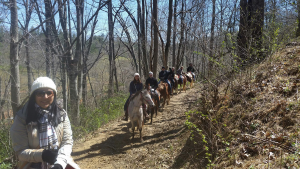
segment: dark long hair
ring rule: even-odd
[[[31,122],[36,122],[38,121],[40,116],[36,110],[35,103],[36,103],[35,101],[36,91],[34,91],[31,95],[28,102],[27,109],[26,124],[30,123]],[[54,99],[52,103],[49,107],[50,107],[49,112],[50,113],[48,117],[48,119],[51,124],[52,125],[56,127],[59,123],[60,122],[59,120],[61,116],[59,112],[63,110],[57,103],[56,97],[56,93],[54,91]]]
[[[140,76],[138,80],[135,80],[135,77],[133,80],[134,83],[142,83],[140,79]]]

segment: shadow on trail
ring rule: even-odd
[[[162,142],[165,140],[170,139],[174,139],[174,138],[179,136],[186,131],[186,127],[182,127],[178,128],[167,132],[157,133],[151,136],[147,136],[147,133],[144,133],[144,141],[143,143],[139,143],[139,134],[136,130],[135,139],[131,141],[131,131],[130,133],[128,132],[120,134],[115,134],[115,135],[108,138],[108,139],[101,143],[92,145],[89,149],[77,152],[72,153],[72,156],[78,156],[83,154],[88,153],[88,155],[82,157],[75,160],[75,161],[79,161],[83,159],[96,157],[97,156],[109,156],[119,154],[126,154],[126,151],[130,149],[137,148],[147,145],[149,145]]]
[[[208,163],[207,159],[205,158],[206,156],[206,152],[202,144],[194,144],[194,140],[193,142],[190,138],[190,135],[187,135],[186,139],[187,138],[185,146],[182,148],[181,152],[176,158],[174,163],[170,168],[174,169],[183,168],[197,168],[201,169],[202,168],[206,168],[206,166]],[[198,139],[200,138],[196,138],[194,139]]]

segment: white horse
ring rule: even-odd
[[[142,128],[144,123],[143,121],[144,117],[143,116],[143,112],[142,103],[147,104],[151,106],[154,106],[154,103],[151,98],[150,94],[147,89],[145,89],[135,93],[135,95],[130,98],[130,101],[128,107],[128,114],[131,122],[132,128],[132,139],[134,139],[135,122],[137,125],[138,130],[139,128],[140,134],[140,138],[141,142],[143,141],[142,136]]]

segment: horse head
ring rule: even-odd
[[[151,98],[151,96],[148,90],[146,89],[144,90],[142,90],[141,93],[142,97],[144,102],[147,102],[145,103],[151,106],[154,106],[155,105]]]

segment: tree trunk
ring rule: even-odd
[[[158,29],[157,14],[158,10],[157,9],[157,0],[153,0],[153,14],[152,12],[153,20],[154,36],[154,44],[153,61],[153,77],[156,78],[157,67],[158,53]]]
[[[141,13],[141,9],[140,2],[141,1],[137,0],[137,21],[138,25],[137,29],[138,35],[138,52],[139,68],[139,72],[137,69],[135,70],[141,74],[142,73],[141,70],[140,65],[141,65],[140,61],[141,63],[141,42],[142,34],[140,33],[141,21],[142,14]],[[128,34],[127,36],[128,30],[126,29],[124,29],[124,30],[126,34],[128,39]],[[128,40],[129,44],[131,42],[131,38],[129,39]],[[126,25],[125,23],[124,25]],[[134,54],[133,52],[132,54]]]
[[[113,33],[113,29],[114,25],[112,15],[112,1],[108,2],[108,17],[109,35],[109,68],[109,86],[108,93],[110,97],[114,92],[113,78],[114,76],[114,54],[113,49],[114,51]]]
[[[264,8],[265,0],[252,0],[253,12],[252,19],[251,23],[253,23],[252,28],[253,46],[254,47],[252,47],[255,51],[250,54],[252,54],[251,61],[252,62],[259,61],[261,60],[265,57],[262,50],[263,48],[263,43],[262,34],[264,23]]]
[[[16,0],[10,0],[11,21],[10,34],[10,69],[11,73],[10,78],[12,79],[11,84],[11,105],[13,110],[13,114],[15,118],[15,116],[17,111],[17,109],[20,104],[20,84],[19,65],[18,46],[18,12],[17,7]]]
[[[32,72],[30,64],[30,60],[29,43],[29,38],[28,40],[29,35],[28,32],[29,22],[31,18],[31,13],[33,8],[32,7],[31,1],[29,6],[29,0],[26,0],[26,4],[25,8],[26,14],[26,21],[24,30],[23,34],[25,37],[25,43],[24,41],[25,47],[25,54],[26,62],[25,62],[27,70],[27,77],[28,81],[27,84],[28,90],[28,94],[30,94],[31,86],[33,81]]]
[[[51,59],[52,61],[51,52],[52,54],[51,49],[51,19],[50,21],[51,15],[51,0],[44,0],[45,6],[45,19],[47,20],[46,23],[46,50],[45,54],[46,60],[46,76],[51,77]]]
[[[237,39],[238,43],[238,55],[240,58],[240,62],[241,66],[244,66],[245,64],[260,60],[264,57],[261,50],[263,48],[262,39],[262,33],[264,21],[264,0],[240,0],[240,21],[238,37]],[[248,45],[251,44],[251,46]]]
[[[175,0],[174,11],[174,15],[173,30],[173,46],[172,61],[172,66],[175,66],[176,62],[176,53],[175,55],[176,51],[176,34],[177,20],[176,21],[177,17],[177,13],[176,15],[177,9],[177,1],[179,0]]]
[[[300,35],[300,0],[297,0],[297,8],[298,14],[297,18],[298,22],[298,27],[296,31],[296,37],[299,37]]]
[[[80,112],[79,107],[80,103],[79,96],[79,85],[81,89],[81,81],[79,84],[79,79],[81,80],[82,79],[79,68],[82,62],[81,63],[82,57],[82,49],[81,36],[83,35],[80,35],[82,28],[82,22],[81,24],[82,18],[82,2],[81,0],[77,0],[75,1],[76,5],[76,17],[77,23],[76,27],[77,35],[78,38],[76,42],[76,47],[75,56],[74,58],[70,58],[69,69],[70,67],[69,74],[69,78],[70,84],[69,82],[70,90],[70,111],[73,116],[76,125],[80,124]]]
[[[173,10],[172,12],[172,10],[173,0],[169,0],[169,11],[167,30],[167,38],[165,50],[165,55],[164,66],[166,67],[168,65],[169,51],[170,44],[171,40],[171,31],[172,15]]]
[[[248,17],[249,13],[248,15],[247,5],[248,7],[247,0],[240,0],[240,18],[239,31],[237,39],[237,53],[240,59],[240,64],[241,64],[247,59],[247,55],[246,51],[248,47],[247,37]]]
[[[181,59],[182,55],[181,57],[182,52],[181,49],[182,51],[181,47],[182,49],[184,38],[184,31],[185,27],[184,20],[184,3],[182,0],[181,16],[181,24],[180,37],[180,41],[178,46],[178,50],[176,62],[176,68],[177,70],[180,66],[181,62]]]
[[[143,56],[144,70],[143,68],[144,72],[144,75],[147,76],[149,71],[149,67],[148,62],[146,48],[146,38],[145,21],[145,8],[146,4],[145,0],[142,0],[142,7],[141,14],[142,14],[140,18],[141,19],[140,22],[141,33],[142,39],[141,37],[142,46]]]
[[[210,41],[210,45],[209,47],[210,49],[209,56],[211,59],[215,59],[215,58],[213,50],[215,49],[213,49],[214,41],[214,37],[215,21],[215,4],[216,0],[212,0],[213,5],[212,8],[213,8],[212,15],[211,31]],[[209,65],[208,69],[211,70],[208,76],[210,77],[213,69],[213,63],[210,59],[209,64]]]
[[[63,57],[62,55],[61,70],[61,78],[63,94],[63,105],[65,110],[68,111],[67,108],[68,110],[67,104],[68,106],[68,95],[67,84],[68,75],[67,77],[68,60],[72,58],[72,49],[69,47],[71,46],[70,43],[69,33],[67,30],[67,19],[66,12],[67,10],[66,5],[63,5],[61,0],[58,0],[58,5],[62,7],[58,9],[59,11],[59,15],[61,26],[63,31],[64,41],[64,47],[65,51],[61,51],[65,53]],[[55,25],[52,25],[52,29],[54,26]],[[70,5],[69,3],[68,5]],[[53,30],[55,30],[54,28]],[[57,36],[56,34],[55,36]]]

